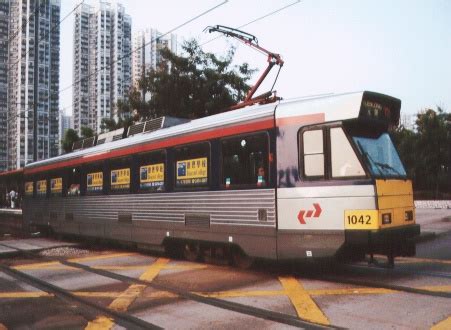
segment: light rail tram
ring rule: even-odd
[[[99,238],[165,248],[168,252],[184,254],[190,261],[208,255],[230,256],[239,266],[254,258],[281,260],[346,256],[357,260],[374,253],[387,255],[391,261],[397,256],[415,255],[415,245],[412,239],[420,233],[415,221],[412,186],[389,135],[389,129],[398,126],[401,102],[393,97],[366,91],[361,92],[286,100],[263,105],[256,105],[186,122],[174,121],[174,125],[84,149],[27,165],[24,170],[24,190],[23,217],[28,226],[49,227],[56,233]]]

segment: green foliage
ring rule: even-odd
[[[78,133],[74,130],[72,129],[68,129],[65,133],[64,137],[62,141],[62,146],[63,150],[67,153],[72,151],[72,147],[74,142],[78,141],[79,139]]]
[[[432,197],[439,198],[442,193],[451,193],[451,114],[447,113],[438,106],[437,111],[431,109],[427,109],[417,114],[416,125],[417,128],[415,132],[402,127],[393,132],[392,135],[394,142],[397,146],[400,156],[404,163],[410,176],[413,180],[415,190],[430,191]]]
[[[94,130],[88,127],[82,126],[81,129],[81,138],[84,138],[82,139],[93,137],[95,133],[94,134]]]
[[[232,47],[222,59],[211,53],[205,53],[194,39],[182,45],[186,56],[178,56],[166,49],[161,50],[162,62],[156,70],[151,70],[139,82],[140,91],[134,90],[130,93],[128,104],[120,104],[120,108],[123,113],[128,112],[133,119],[141,121],[166,115],[178,117],[193,118],[198,118],[222,112],[243,99],[250,87],[247,82],[254,72],[246,63],[237,66],[232,64],[235,51]],[[146,94],[146,100],[141,96]]]
[[[112,118],[103,118],[101,124],[100,129],[104,132],[112,131],[120,128],[127,127],[133,124],[133,118],[127,116],[127,117],[124,118],[120,117],[118,121],[117,121]]]

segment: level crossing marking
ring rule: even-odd
[[[146,289],[147,285],[139,284],[132,284],[115,299],[114,301],[107,307],[116,311],[125,312],[128,308],[142,293]],[[152,282],[164,268],[170,260],[166,258],[158,258],[139,278],[140,280],[148,282]],[[100,316],[93,321],[90,321],[85,329],[94,329],[111,329],[114,324],[113,322],[102,322],[106,320],[112,321],[104,316]]]
[[[449,317],[431,327],[431,330],[447,330],[451,329],[451,316],[449,316]]]
[[[329,321],[322,311],[313,300],[309,294],[304,288],[300,282],[300,281],[292,277],[279,277],[279,281],[280,281],[284,289],[285,293],[288,297],[296,310],[298,317],[305,320],[325,325],[330,325]]]

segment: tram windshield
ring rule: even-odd
[[[389,178],[406,178],[406,172],[395,148],[388,134],[384,133],[377,137],[368,137],[354,136],[353,139],[364,159],[371,173],[374,177]]]

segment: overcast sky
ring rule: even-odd
[[[275,88],[280,96],[287,98],[316,94],[371,90],[397,97],[402,100],[402,113],[413,114],[424,108],[439,105],[451,112],[451,0],[302,0],[230,0],[211,12],[175,31],[180,39],[197,38],[201,44],[212,39],[214,35],[201,32],[206,26],[219,24],[234,27],[241,26],[290,4],[297,3],[247,26],[242,29],[258,37],[260,45],[283,56],[285,63]],[[121,0],[131,18],[133,31],[149,27],[156,28],[163,33],[171,30],[207,10],[220,4],[224,0]],[[237,62],[247,62],[261,72],[266,68],[266,57],[231,39],[220,38],[203,45],[206,51],[223,54],[231,44],[237,46]],[[60,89],[72,85],[73,18],[72,14],[61,26],[61,68]],[[60,106],[71,113],[72,90],[60,94]],[[72,10],[80,0],[62,0],[61,17]],[[273,76],[268,77],[266,89],[272,84],[276,69]],[[92,5],[94,0],[84,0]],[[263,88],[256,93],[267,91]]]

